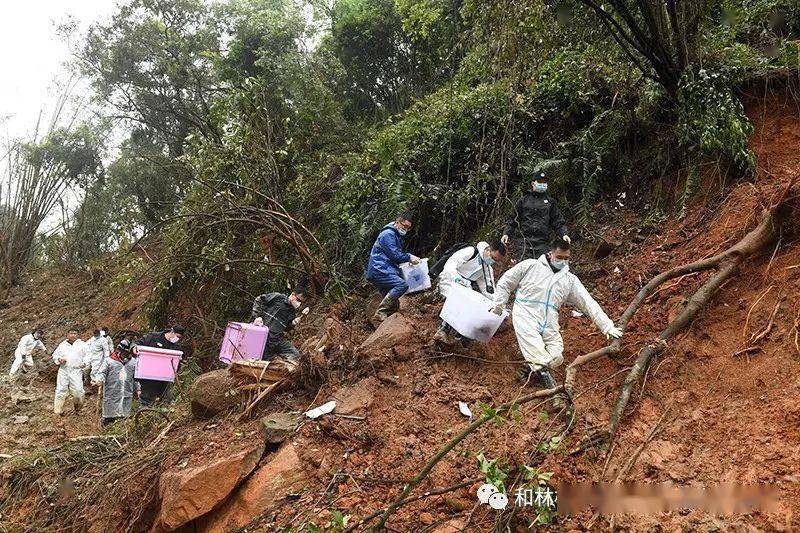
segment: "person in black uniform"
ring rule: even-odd
[[[260,318],[264,325],[269,328],[268,339],[262,359],[269,360],[278,355],[286,356],[290,360],[297,361],[300,357],[300,352],[289,340],[284,337],[285,332],[289,331],[299,323],[301,317],[297,315],[297,310],[301,307],[306,297],[304,289],[298,287],[289,295],[275,292],[262,294],[254,300],[250,319],[254,321]]]
[[[538,169],[533,172],[532,190],[524,194],[516,205],[507,222],[501,242],[507,246],[511,242],[514,259],[518,262],[527,259],[536,259],[550,250],[551,233],[570,243],[565,220],[555,201],[547,194],[548,178],[544,171]]]
[[[180,350],[179,343],[186,330],[181,326],[176,325],[169,329],[157,332],[148,333],[136,342],[136,346],[142,346],[160,348],[172,350]],[[138,379],[141,388],[140,399],[140,406],[149,406],[156,402],[159,398],[167,402],[172,401],[171,386],[171,382],[146,379]]]

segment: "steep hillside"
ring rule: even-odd
[[[108,463],[86,467],[69,463],[59,472],[45,472],[17,462],[5,470],[1,525],[15,531],[38,527],[69,528],[83,522],[91,530],[232,531],[343,529],[391,503],[438,449],[468,425],[457,404],[465,401],[478,416],[485,405],[498,405],[531,391],[515,379],[520,355],[512,330],[503,331],[488,345],[446,353],[430,344],[440,307],[426,295],[405,297],[400,314],[370,337],[361,301],[315,308],[316,322],[300,330],[304,339],[330,334],[322,352],[307,353],[301,374],[306,385],[283,391],[260,406],[261,413],[300,412],[334,398],[340,403],[335,413],[303,424],[265,444],[260,420],[238,421],[234,414],[207,421],[193,420],[184,402],[140,441],[127,429],[118,436],[138,444],[123,459],[108,450]],[[564,425],[549,402],[527,404],[502,424],[490,423],[470,435],[438,463],[415,493],[458,487],[400,507],[387,524],[395,531],[486,531],[500,524],[522,530],[537,518],[530,509],[503,513],[476,504],[475,489],[485,481],[475,455],[497,460],[508,473],[507,486],[521,474],[517,465],[525,464],[552,475],[552,482],[614,481],[640,448],[641,452],[623,480],[707,485],[723,482],[775,484],[781,493],[777,512],[714,516],[698,511],[660,513],[649,516],[593,516],[591,512],[554,519],[553,530],[621,528],[632,531],[795,530],[799,529],[800,404],[794,399],[800,391],[800,250],[794,233],[785,234],[771,253],[750,262],[720,291],[697,320],[654,361],[632,400],[608,455],[595,448],[577,450],[585,437],[607,421],[616,393],[636,355],[677,314],[709,274],[689,275],[668,283],[644,304],[628,327],[623,354],[588,364],[578,375],[575,400],[577,423],[562,443],[550,440]],[[782,89],[752,96],[747,112],[757,127],[750,144],[758,157],[758,174],[753,182],[732,184],[721,202],[691,204],[684,219],[656,220],[624,201],[597,207],[594,231],[601,236],[609,253],[596,254],[599,240],[579,241],[575,269],[611,317],[618,317],[641,286],[656,274],[670,267],[712,255],[735,242],[756,225],[761,213],[800,172],[800,106]],[[54,334],[68,324],[108,322],[112,329],[140,329],[137,310],[146,288],[113,297],[82,278],[43,273],[21,287],[0,314],[3,353],[8,354],[29,321],[38,320]],[[47,430],[52,379],[46,370],[26,390],[37,398],[19,406],[4,395],[2,453],[23,457],[20,447],[64,444],[64,437],[97,432],[89,417],[68,417],[56,431]],[[70,500],[70,509],[81,510],[82,522],[60,512],[56,506],[109,482],[106,470],[141,461],[149,466],[118,478],[140,486],[102,499],[102,509]],[[566,361],[604,346],[605,340],[587,319],[562,313]],[[9,416],[22,413],[30,419],[9,429]],[[75,492],[64,496],[57,489],[66,480],[74,483]],[[24,477],[36,473],[38,489]],[[628,195],[633,205],[646,202]],[[320,390],[308,385],[322,381]]]

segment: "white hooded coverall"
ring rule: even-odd
[[[489,286],[494,287],[495,282],[493,268],[483,261],[482,255],[489,246],[488,242],[480,242],[475,246],[468,246],[454,253],[446,262],[442,271],[438,277],[438,290],[442,296],[447,297],[451,287],[455,284],[455,278],[460,277],[468,281],[477,283],[480,293],[491,300],[493,296],[487,289],[487,281]],[[475,252],[477,247],[477,255]]]
[[[23,336],[20,340],[14,354],[14,359],[9,374],[12,377],[19,371],[23,364],[27,367],[34,367],[32,352],[36,347],[42,351],[46,351],[45,346],[41,340],[35,339],[32,333],[30,333]]]
[[[499,280],[496,288],[494,301],[495,305],[506,305],[512,291],[517,291],[512,314],[512,320],[519,346],[525,359],[535,371],[544,367],[557,368],[563,361],[563,341],[560,333],[558,309],[564,303],[574,306],[590,317],[604,334],[614,327],[613,323],[575,275],[570,272],[568,266],[554,273],[544,254],[537,259],[529,259],[521,262],[506,272]]]
[[[99,381],[99,374],[101,365],[110,354],[109,346],[107,338],[103,336],[92,336],[87,343],[87,361],[90,365],[90,379],[93,384]]]
[[[71,345],[67,340],[62,341],[54,351],[52,357],[55,364],[59,365],[54,402],[54,411],[57,415],[62,413],[65,400],[68,393],[73,396],[76,410],[82,406],[84,398],[83,377],[83,371],[80,365],[88,363],[87,350],[87,344],[80,339],[76,339]],[[67,360],[64,364],[59,364],[59,359]]]

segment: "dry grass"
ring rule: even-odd
[[[56,446],[35,450],[8,463],[2,469],[5,487],[0,505],[0,529],[12,531],[134,531],[142,528],[157,497],[158,479],[166,457],[176,449],[176,445],[167,441],[155,448],[147,446],[167,423],[163,416],[145,412],[135,420],[131,418],[125,424],[107,433],[71,439]]]

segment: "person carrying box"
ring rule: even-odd
[[[399,309],[399,298],[408,290],[408,286],[401,274],[400,264],[408,262],[414,265],[420,263],[420,258],[403,250],[402,239],[412,227],[412,216],[410,212],[404,211],[398,215],[395,221],[384,226],[378,235],[371,250],[365,276],[382,294],[383,298],[374,314],[370,319],[371,324],[376,328],[389,316]]]
[[[495,286],[493,264],[498,263],[504,263],[506,256],[506,247],[499,241],[494,241],[490,244],[482,241],[473,246],[465,246],[452,253],[446,261],[437,277],[437,285],[440,294],[446,299],[453,286],[457,284],[481,293],[487,299],[492,300]],[[435,341],[448,345],[452,345],[461,339],[460,335],[443,320],[433,337]],[[441,259],[435,264],[434,269],[440,264]]]
[[[289,295],[276,292],[262,294],[254,300],[251,313],[251,319],[257,325],[263,325],[270,328],[262,360],[270,360],[278,355],[286,357],[295,362],[299,360],[301,354],[291,341],[285,338],[284,334],[294,328],[300,321],[302,315],[298,315],[297,311],[302,305],[306,298],[305,289],[299,286]]]
[[[137,346],[151,347],[172,350],[180,350],[179,344],[186,330],[182,326],[176,325],[169,329],[158,332],[148,333],[136,342]],[[172,398],[171,391],[171,382],[148,379],[138,379],[141,388],[140,403],[141,406],[148,406],[153,404],[159,399],[169,402]]]
[[[529,259],[521,262],[506,272],[498,281],[494,297],[493,313],[501,315],[511,294],[516,293],[512,316],[513,325],[520,348],[530,369],[520,369],[520,377],[526,381],[531,373],[546,389],[554,388],[556,383],[549,370],[556,368],[563,362],[563,342],[560,332],[558,310],[563,302],[576,307],[593,320],[607,338],[620,338],[623,333],[605,313],[576,276],[569,270],[570,244],[562,239],[557,239],[552,245],[551,250],[537,259]]]

